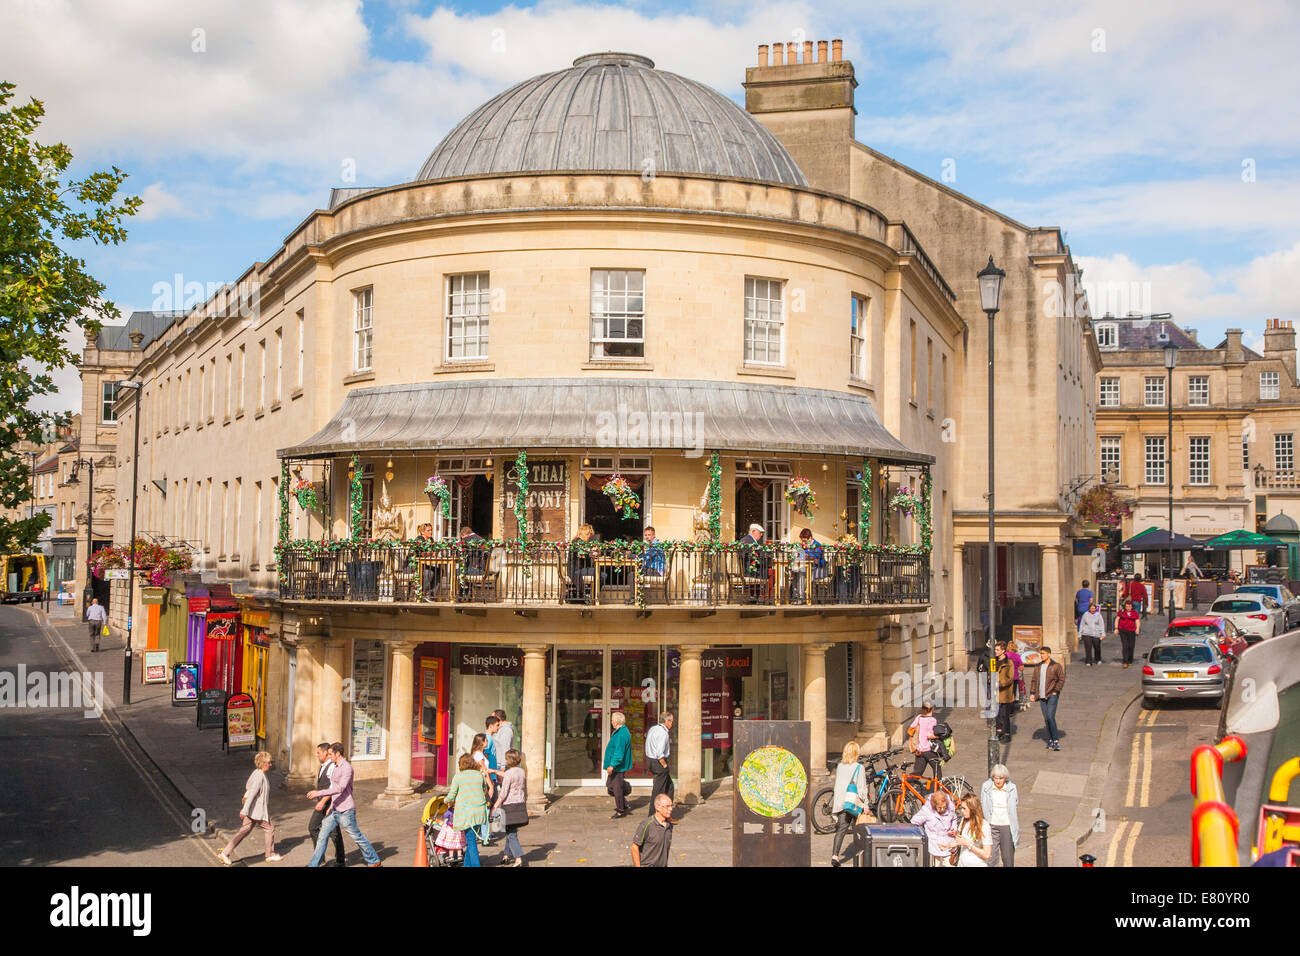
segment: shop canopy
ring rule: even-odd
[[[1275,548],[1285,547],[1286,543],[1270,536],[1244,530],[1237,530],[1220,535],[1204,542],[1203,547],[1214,550],[1267,550]]]
[[[683,380],[591,379],[521,379],[398,385],[351,390],[332,419],[303,443],[277,451],[279,458],[320,458],[351,453],[498,449],[677,450],[704,455],[707,451],[852,456],[913,465],[932,464],[934,457],[906,446],[881,423],[869,398],[846,392],[745,383]]]
[[[1175,533],[1170,541],[1170,534],[1167,530],[1151,527],[1121,543],[1121,552],[1166,552],[1170,550],[1183,551],[1203,548],[1206,544],[1195,539]]]

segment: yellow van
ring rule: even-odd
[[[39,602],[43,600],[45,591],[48,587],[48,581],[44,554],[12,554],[0,556],[0,585],[3,602]]]

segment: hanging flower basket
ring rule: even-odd
[[[815,494],[807,478],[800,476],[796,476],[789,482],[784,495],[785,499],[793,508],[796,512],[805,517],[812,517],[812,512],[817,506]]]
[[[602,486],[602,491],[611,501],[616,511],[621,511],[624,519],[632,518],[641,506],[640,498],[621,475],[615,474]]]
[[[903,514],[909,516],[915,511],[920,510],[923,504],[921,497],[911,490],[909,486],[904,486],[890,498],[889,506]]]
[[[192,557],[188,549],[170,548],[137,538],[134,548],[134,566],[136,572],[147,579],[150,585],[161,587],[170,583],[172,572],[190,569]],[[127,568],[131,565],[131,549],[127,547],[116,547],[110,546],[97,551],[88,561],[88,568],[94,577],[102,579],[108,570]]]
[[[1131,516],[1132,512],[1128,504],[1122,501],[1110,487],[1105,485],[1095,485],[1080,498],[1075,510],[1076,517],[1082,522],[1108,528],[1118,527],[1125,517]]]
[[[294,482],[291,491],[302,510],[309,512],[319,510],[319,499],[314,484],[306,479],[300,479]]]
[[[445,479],[440,476],[435,475],[427,478],[424,492],[429,497],[430,503],[436,508],[440,506],[435,502],[441,501],[440,509],[444,518],[450,519],[450,489]]]

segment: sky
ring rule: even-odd
[[[130,174],[126,189],[145,200],[125,243],[115,247],[75,246],[121,310],[179,307],[176,288],[229,282],[274,252],[286,236],[337,187],[407,182],[454,123],[492,96],[522,79],[564,67],[583,53],[609,49],[646,54],[661,68],[707,83],[743,105],[744,68],[756,64],[757,44],[841,38],[856,75],[857,139],[1031,226],[1061,226],[1091,293],[1093,310],[1170,312],[1212,348],[1232,326],[1258,347],[1265,318],[1300,318],[1300,4],[1287,0],[1078,0],[1068,5],[999,0],[835,0],[824,2],[443,3],[385,0],[0,0],[0,76],[47,106],[40,140],[66,142],[76,157],[74,175],[116,165]],[[46,410],[74,408],[80,400],[76,372],[64,370]]]

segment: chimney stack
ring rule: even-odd
[[[783,43],[772,43],[773,66],[780,66],[784,65],[784,50],[785,48]]]
[[[769,51],[769,47],[765,43],[758,46],[758,67],[768,67]]]
[[[802,62],[805,64],[809,64],[813,63],[813,41],[806,41],[803,43]]]
[[[843,53],[842,51],[843,43],[842,39],[834,39],[831,41],[832,51],[832,62],[841,62],[843,59]]]
[[[828,56],[828,42],[823,40],[824,41],[817,41],[817,62],[822,63],[827,62]]]
[[[1264,346],[1263,350],[1265,357],[1281,361],[1289,372],[1294,382],[1297,370],[1296,359],[1296,345],[1295,332],[1292,321],[1274,318],[1267,321],[1264,333]]]

